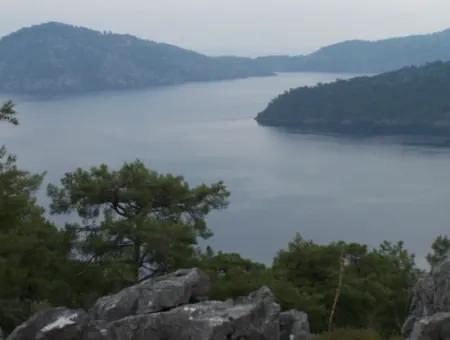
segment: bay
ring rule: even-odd
[[[284,73],[277,76],[205,83],[192,83],[175,86],[128,91],[95,93],[64,97],[42,98],[15,97],[21,125],[16,128],[2,124],[0,128],[0,142],[18,157],[20,166],[34,172],[47,171],[46,182],[57,182],[66,171],[106,163],[114,168],[126,161],[139,159],[154,170],[183,175],[192,185],[223,180],[231,192],[230,206],[225,210],[211,214],[207,221],[215,236],[203,243],[223,251],[240,253],[244,256],[269,264],[278,250],[284,247],[298,233],[317,242],[340,240],[362,242],[372,247],[385,240],[403,240],[407,248],[415,253],[421,266],[433,240],[439,234],[448,232],[450,224],[450,149],[404,139],[399,137],[355,138],[296,133],[285,129],[259,126],[253,119],[274,96],[290,88],[352,77],[348,74]],[[38,196],[43,207],[48,205],[44,190]],[[66,217],[51,217],[62,225]],[[0,93],[0,101],[8,98]]]

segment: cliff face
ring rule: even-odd
[[[410,314],[403,327],[403,333],[407,339],[414,340],[431,340],[450,339],[450,259],[446,259],[428,275],[419,280],[414,288],[411,306]]]
[[[152,280],[148,280],[123,290],[116,294],[99,299],[89,311],[73,310],[61,307],[39,312],[13,331],[6,340],[30,340],[34,339],[47,340],[55,339],[62,340],[187,340],[191,339],[202,340],[225,339],[272,340],[310,340],[309,326],[306,314],[298,311],[291,311],[280,313],[280,309],[269,289],[264,287],[246,297],[225,301],[209,301],[205,299],[209,286],[207,277],[197,269],[183,270]]]

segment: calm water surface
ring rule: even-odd
[[[217,249],[235,252],[266,263],[298,233],[317,242],[341,240],[361,242],[374,246],[385,240],[404,240],[407,247],[416,253],[420,264],[436,234],[449,232],[450,222],[450,151],[446,148],[407,145],[391,138],[357,139],[299,134],[276,128],[258,126],[253,117],[276,95],[292,87],[330,81],[350,75],[296,73],[264,78],[193,84],[135,91],[109,92],[61,98],[42,99],[16,98],[21,124],[18,128],[0,125],[0,142],[19,157],[20,165],[32,171],[48,171],[47,181],[56,182],[67,171],[104,162],[117,168],[126,160],[140,159],[155,170],[183,175],[193,184],[224,180],[232,194],[229,208],[211,215],[208,222],[216,235],[206,242]],[[46,205],[47,201],[42,193],[41,204]],[[55,218],[60,223],[65,219]]]

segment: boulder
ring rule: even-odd
[[[280,313],[279,321],[280,323],[280,340],[311,340],[311,336],[309,324],[308,317],[306,313],[294,310],[290,310],[285,312]]]
[[[450,313],[436,313],[429,317],[423,318],[419,321],[415,323],[411,334],[409,340],[443,340],[450,339]]]
[[[446,313],[450,312],[450,259],[446,258],[440,265],[436,266],[430,274],[418,280],[414,289],[411,302],[410,312],[408,317],[402,328],[402,332],[406,339],[412,336],[413,329],[422,327],[424,323],[429,322],[435,314]]]
[[[151,279],[125,289],[114,295],[107,296],[98,300],[89,312],[90,317],[95,320],[99,320],[114,321],[128,316],[153,313],[170,309],[186,303],[198,301],[207,295],[209,287],[209,281],[207,276],[198,269],[183,269],[168,275],[162,276],[155,279]]]
[[[14,330],[8,337],[7,340],[77,340],[81,339],[83,331],[85,330],[89,320],[87,313],[82,310],[74,310],[60,307],[44,310],[39,312]]]
[[[215,301],[207,301],[178,307],[169,311],[128,317],[111,323],[108,329],[108,336],[112,339],[157,340],[235,340],[239,339],[258,340],[274,340],[279,339],[279,307],[274,301],[273,296],[268,288],[264,287],[245,298],[223,302]]]
[[[308,318],[304,312],[290,311],[280,314],[280,308],[270,290],[264,287],[245,297],[224,301],[208,301],[204,299],[208,286],[206,276],[196,269],[191,270],[183,270],[127,288],[116,294],[98,300],[89,313],[79,310],[56,308],[41,311],[13,331],[7,340],[177,340],[277,340],[281,339],[310,340]]]

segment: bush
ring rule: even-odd
[[[308,313],[312,332],[319,333],[328,330],[328,321],[335,297],[341,268],[340,259],[343,263],[342,268],[342,280],[332,326],[337,329],[347,327],[354,329],[374,329],[384,336],[399,334],[402,323],[406,318],[410,301],[411,289],[415,281],[416,269],[413,256],[406,251],[401,242],[394,244],[385,241],[376,249],[370,250],[365,245],[353,243],[334,242],[324,246],[305,240],[298,235],[289,245],[287,249],[280,251],[274,261],[272,269],[274,282],[283,282],[291,287],[289,291],[274,286],[274,291],[284,308],[294,308]]]

